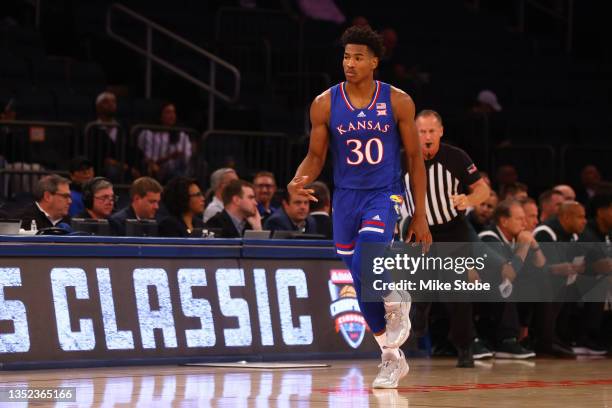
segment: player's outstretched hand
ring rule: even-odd
[[[297,176],[292,179],[292,181],[288,184],[287,188],[290,195],[299,195],[303,196],[307,198],[311,201],[317,202],[318,201],[314,195],[314,189],[308,189],[304,188],[308,181],[308,176]]]
[[[422,244],[424,253],[429,251],[430,246],[432,242],[432,236],[430,231],[428,225],[427,221],[425,217],[413,217],[409,226],[408,229],[405,241],[407,243],[413,242]]]

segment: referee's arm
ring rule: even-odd
[[[478,205],[484,201],[489,197],[490,193],[490,189],[486,182],[481,178],[469,186],[470,194],[467,195],[463,194],[455,195],[451,196],[452,201],[454,206],[459,210],[465,210],[469,207],[474,207]]]

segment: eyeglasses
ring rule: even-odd
[[[59,196],[67,200],[72,198],[70,193],[60,193],[56,192],[51,194]]]
[[[266,189],[272,189],[276,186],[272,184],[255,184],[256,189],[257,188]]]
[[[200,191],[193,193],[189,193],[189,197],[202,197],[203,195],[204,194]]]
[[[111,202],[111,201],[116,203],[117,202],[119,197],[115,195],[106,195],[102,196],[94,196],[95,199],[105,202]]]

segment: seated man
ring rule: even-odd
[[[114,208],[115,201],[115,197],[112,183],[107,179],[103,177],[96,177],[84,184],[82,188],[83,201],[85,208],[82,212],[77,215],[76,218],[107,219],[109,218]]]
[[[33,220],[38,230],[57,226],[61,223],[70,224],[68,213],[71,202],[71,196],[69,188],[69,180],[58,175],[52,174],[41,178],[34,187],[33,193],[35,202],[16,213],[16,218],[22,219],[22,228],[30,230]]]
[[[219,238],[239,238],[243,236],[245,230],[261,230],[261,217],[257,209],[257,203],[255,197],[254,189],[252,184],[242,180],[232,180],[223,190],[222,197],[224,209],[215,215],[206,222],[205,226],[209,228],[214,228],[221,229],[221,233],[215,236]]]
[[[222,211],[224,207],[222,197],[222,193],[225,187],[230,181],[239,179],[235,170],[231,168],[220,168],[213,172],[210,178],[211,185],[210,189],[214,192],[214,196],[212,200],[205,209],[203,216],[203,220],[205,223],[216,214]]]
[[[266,171],[260,171],[255,176],[253,180],[255,191],[256,199],[258,203],[258,210],[264,222],[277,208],[271,204],[277,189],[275,178],[273,173]]]
[[[114,214],[108,220],[116,236],[126,236],[126,219],[154,219],[159,208],[161,197],[162,187],[157,181],[149,177],[142,177],[135,180],[132,184],[130,191],[131,202],[130,205]]]
[[[70,216],[74,217],[78,214],[83,212],[85,209],[82,198],[82,189],[85,184],[94,177],[94,167],[92,162],[87,158],[83,156],[77,156],[71,160],[69,165],[70,179],[71,179],[70,190],[72,201],[69,211]]]
[[[513,283],[518,275],[528,264],[540,268],[544,266],[546,260],[535,239],[530,231],[525,230],[525,216],[522,206],[518,200],[508,199],[499,203],[494,213],[494,225],[483,230],[479,235],[483,242],[492,243],[491,247],[505,262],[501,269],[501,281]],[[517,305],[513,302],[487,303],[487,308],[493,313],[497,326],[496,334],[497,348],[495,354],[496,358],[522,359],[534,357],[535,353],[518,343],[519,331],[519,321]]]
[[[264,223],[264,229],[274,231],[278,230],[285,231],[293,231],[305,233],[317,233],[317,228],[315,219],[309,215],[309,199],[303,196],[290,196],[288,192],[284,190],[282,198],[282,208],[274,212]]]

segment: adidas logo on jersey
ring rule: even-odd
[[[372,220],[381,221],[381,219],[379,215],[375,215],[372,219]]]
[[[359,111],[361,112],[356,116],[360,118],[366,117],[366,115],[363,111]]]

